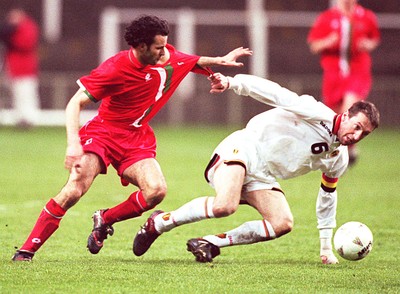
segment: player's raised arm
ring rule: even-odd
[[[85,94],[82,88],[80,88],[71,99],[68,104],[66,108],[66,123],[67,143],[67,147],[65,159],[65,169],[71,170],[73,166],[80,158],[83,154],[83,150],[81,145],[79,136],[80,120],[79,121],[81,111],[90,101],[89,97]]]
[[[225,76],[220,73],[214,73],[209,79],[211,82],[211,93],[221,93],[227,89],[231,89],[237,94],[243,96],[248,96],[254,99],[271,106],[283,108],[289,111],[294,112],[305,117],[313,117],[319,112],[315,110],[317,102],[312,96],[306,95],[302,95],[300,96],[294,92],[286,88],[281,86],[277,83],[257,76],[245,74],[238,74],[233,77]]]
[[[336,226],[336,218],[337,198],[336,185],[337,187],[338,178],[332,178],[327,176],[323,173],[319,191],[316,204],[316,214],[317,216],[320,241],[320,256],[322,263],[327,264],[337,264],[338,260],[333,253],[332,246],[332,242],[333,230]]]
[[[225,66],[238,67],[243,66],[243,63],[235,61],[239,58],[239,57],[252,55],[252,51],[248,48],[238,47],[222,57],[213,57],[201,56],[198,61],[197,64],[203,67],[214,66],[220,65]]]

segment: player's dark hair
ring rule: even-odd
[[[349,117],[352,117],[360,112],[361,112],[367,117],[371,124],[374,129],[378,127],[380,122],[380,114],[378,110],[374,104],[370,102],[366,101],[359,101],[355,103],[348,109]]]
[[[127,26],[125,30],[125,35],[124,37],[129,46],[136,47],[140,44],[145,43],[149,47],[154,41],[154,37],[157,35],[167,36],[169,33],[169,27],[167,21],[159,18],[155,16],[147,15],[143,15],[136,19],[131,22],[129,26]]]

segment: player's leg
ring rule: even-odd
[[[342,101],[341,106],[340,113],[342,113],[348,110],[354,103],[359,101],[363,99],[355,93],[353,92],[346,92],[343,98],[343,103]]]
[[[362,100],[366,100],[369,94],[372,87],[372,77],[370,71],[360,71],[356,72],[352,72],[346,79],[345,87],[342,104],[341,105],[341,112],[348,110],[354,103]],[[355,144],[348,146],[349,156],[349,165],[351,166],[355,164],[359,156],[358,149]]]
[[[87,191],[95,178],[101,172],[101,166],[99,158],[91,152],[83,155],[79,166],[74,166],[71,171],[68,181],[58,194],[54,198],[50,199],[43,209],[36,223],[26,241],[13,257],[13,260],[27,260],[32,258],[34,254],[58,228],[60,222],[66,211],[79,201],[79,200]]]
[[[148,126],[144,126],[134,131],[128,130],[120,130],[111,132],[110,138],[107,138],[112,147],[109,147],[107,156],[120,176],[122,184],[125,186],[132,184],[140,188],[129,196],[127,200],[114,207],[104,211],[104,220],[106,224],[112,225],[113,223],[139,216],[144,212],[154,207],[164,199],[167,189],[166,182],[159,164],[155,159],[156,149],[156,142],[153,130]]]
[[[226,232],[215,235],[210,235],[198,238],[188,240],[187,245],[187,250],[192,252],[198,262],[211,262],[214,258],[220,254],[220,248],[228,246],[250,244],[259,242],[272,240],[285,234],[291,231],[293,224],[293,218],[288,204],[282,192],[281,191],[269,190],[263,189],[249,192],[244,195],[244,200],[258,210],[263,217],[263,220],[250,221],[243,224],[238,227]]]
[[[277,189],[273,189],[271,190],[263,190],[248,192],[245,196],[246,201],[252,206],[260,213],[264,220],[268,221],[271,225],[277,238],[288,233],[292,230],[294,221],[289,205],[283,192]]]
[[[268,241],[274,239],[290,232],[293,226],[293,217],[289,206],[283,193],[277,190],[268,190],[264,189],[250,192],[247,192],[244,197],[248,204],[254,207],[260,213],[263,218],[262,220],[249,221],[234,229],[224,233],[216,235],[210,235],[202,238],[219,247],[257,243],[261,241]]]
[[[227,216],[234,213],[237,209],[240,201],[242,187],[245,174],[245,170],[243,166],[238,164],[230,164],[222,163],[216,168],[213,181],[216,193],[216,197],[201,197],[194,199],[172,212],[161,214],[155,218],[155,227],[161,233],[166,232],[177,226],[184,224],[196,222],[208,218],[218,218]]]
[[[124,170],[122,174],[123,180],[139,187],[139,190],[134,192],[123,202],[111,208],[96,211],[93,216],[94,226],[92,231],[88,238],[88,242],[87,247],[92,254],[97,254],[103,246],[104,239],[107,239],[107,235],[112,235],[114,231],[112,227],[114,223],[140,216],[143,212],[152,208],[162,201],[166,194],[166,183],[160,167],[157,161],[153,158],[146,158],[134,163]]]
[[[38,92],[38,82],[37,78],[33,77],[25,77],[23,78],[19,78],[15,80],[13,87],[14,88],[13,93],[14,107],[17,114],[18,121],[18,125],[22,127],[26,126],[30,126],[36,124],[38,120],[39,116],[40,104]]]
[[[153,158],[147,158],[135,163],[126,169],[123,173],[124,179],[137,186],[139,190],[132,193],[126,201],[114,207],[107,210],[104,214],[105,221],[110,224],[139,216],[144,212],[154,207],[162,201],[166,195],[167,187],[165,179],[158,162]]]
[[[216,193],[216,197],[208,197],[210,196],[196,198],[182,206],[176,210],[171,212],[158,215],[155,219],[155,228],[161,233],[166,232],[177,226],[184,224],[196,222],[208,218],[218,218],[227,216],[234,213],[237,209],[240,201],[242,187],[245,174],[245,170],[243,166],[238,164],[228,164],[222,163],[216,168],[213,181]]]
[[[154,212],[147,221],[142,230],[136,235],[133,248],[134,252],[137,256],[143,255],[149,249],[151,245],[159,235],[181,225],[195,222],[209,218],[228,216],[236,211],[239,204],[242,185],[245,174],[245,170],[243,166],[238,164],[229,164],[221,163],[215,171],[214,180],[214,184],[216,192],[216,197],[202,197],[196,198],[185,204],[179,208],[173,211],[165,213],[161,211]],[[152,235],[149,231],[153,232]],[[153,237],[148,237],[150,235]]]
[[[337,113],[340,113],[342,102],[342,100],[345,90],[344,84],[345,80],[342,76],[340,72],[336,71],[325,71],[323,76],[322,87],[322,95],[323,103]]]

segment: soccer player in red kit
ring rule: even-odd
[[[358,4],[356,0],[338,0],[337,5],[325,11],[318,16],[309,33],[308,38],[308,42],[311,52],[315,54],[320,54],[320,61],[323,72],[322,94],[323,102],[337,113],[341,113],[345,111],[355,102],[366,99],[370,91],[372,83],[371,70],[371,61],[370,52],[374,50],[379,44],[380,40],[380,34],[375,14],[371,11]],[[354,145],[349,148],[350,165],[356,160],[357,152]]]
[[[107,236],[113,234],[112,224],[121,221],[139,216],[162,201],[166,194],[166,183],[160,167],[156,159],[156,138],[148,122],[168,100],[184,77],[191,71],[206,75],[210,75],[209,65],[241,66],[243,63],[236,62],[237,58],[253,54],[249,49],[240,47],[221,57],[209,57],[186,54],[178,51],[167,43],[169,31],[167,22],[154,16],[141,16],[133,21],[126,29],[125,39],[132,48],[120,52],[101,64],[88,75],[77,80],[80,88],[67,104],[66,112],[67,149],[64,166],[71,172],[68,181],[58,194],[46,204],[27,240],[13,256],[13,261],[31,261],[36,252],[57,229],[60,221],[68,209],[72,207],[87,192],[97,175],[106,173],[110,164],[116,169],[123,185],[133,184],[139,188],[127,200],[112,208],[95,211],[93,218],[93,230],[89,236],[87,247],[91,253],[96,254],[100,251]],[[97,116],[80,128],[79,117],[81,111],[88,103],[101,101]]]
[[[0,25],[0,43],[4,42],[5,50],[4,60],[5,70],[8,80],[7,84],[12,95],[13,107],[15,111],[14,116],[17,126],[23,128],[29,128],[37,123],[40,113],[39,80],[39,56],[40,28],[36,21],[24,10],[20,8],[13,8],[7,14],[5,22]]]

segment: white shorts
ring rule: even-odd
[[[27,76],[25,77],[20,77],[11,79],[11,88],[13,95],[13,105],[16,112],[15,116],[17,122],[24,121],[28,123],[35,124],[39,121],[40,111],[40,102],[38,90],[39,83],[37,77],[32,76]]]
[[[217,146],[205,171],[205,175],[206,179],[213,188],[214,186],[213,182],[215,170],[220,164],[238,164],[243,166],[246,170],[246,174],[243,187],[243,192],[248,192],[258,190],[269,190],[276,189],[281,190],[281,188],[275,177],[270,174],[263,164],[264,160],[260,160],[257,144],[245,130],[240,130],[233,133],[227,137]]]

